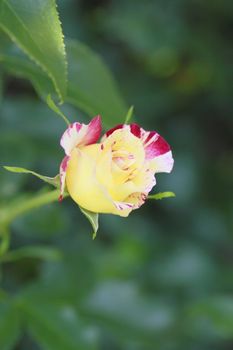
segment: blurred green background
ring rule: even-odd
[[[158,174],[156,192],[171,190],[176,193],[176,198],[148,202],[139,210],[134,211],[127,219],[109,215],[101,215],[97,239],[92,242],[90,225],[80,213],[78,207],[69,199],[40,208],[16,219],[11,226],[11,249],[40,244],[60,248],[64,258],[55,262],[32,258],[25,258],[2,264],[1,274],[0,337],[1,350],[209,350],[233,350],[233,177],[232,66],[233,2],[228,0],[172,0],[168,1],[112,0],[58,0],[58,7],[65,36],[79,39],[101,55],[112,71],[128,106],[134,105],[136,121],[147,130],[156,130],[167,139],[173,150],[176,166],[171,174]],[[25,167],[50,176],[57,174],[63,152],[59,145],[60,136],[64,129],[64,123],[40,100],[29,82],[4,73],[1,86],[0,122],[0,164]],[[0,173],[0,201],[3,206],[18,198],[31,196],[36,191],[42,191],[43,184],[33,177],[8,173],[2,169]],[[71,120],[90,120],[87,116],[66,103],[63,108]]]

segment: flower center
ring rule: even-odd
[[[112,151],[113,155],[112,160],[113,158],[113,162],[122,170],[125,171],[129,170],[130,167],[135,163],[135,159],[134,155],[126,151],[122,150],[123,151]]]

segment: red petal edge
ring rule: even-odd
[[[141,137],[141,130],[140,126],[135,123],[131,124],[130,125],[130,130],[133,135],[139,138]]]
[[[159,135],[158,136],[155,141],[152,142],[152,143],[145,147],[146,157],[148,159],[152,159],[152,158],[160,156],[170,151],[170,147],[168,143]],[[148,142],[153,135],[149,136],[146,141]],[[154,133],[155,136],[155,132],[150,132],[152,133],[150,134]]]
[[[109,136],[116,130],[120,129],[124,127],[124,124],[120,124],[111,129],[107,131],[105,135],[108,137]]]

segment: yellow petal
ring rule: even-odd
[[[72,151],[66,174],[66,183],[68,191],[75,202],[85,209],[95,212],[109,213],[115,210],[114,204],[111,198],[108,194],[106,190],[99,182],[96,174],[97,170],[96,163],[97,165],[98,155],[100,145],[95,144],[88,146],[82,148],[82,150],[76,148]],[[88,148],[92,148],[90,152],[86,151]]]

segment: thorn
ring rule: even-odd
[[[63,199],[63,195],[61,194],[58,199],[59,202],[61,203]]]

